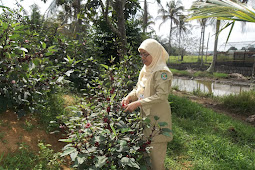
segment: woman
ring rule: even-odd
[[[142,117],[148,117],[151,121],[151,123],[155,122],[154,116],[158,116],[160,118],[157,122],[168,122],[167,128],[172,129],[171,116],[171,111],[170,106],[168,100],[168,96],[171,90],[172,74],[166,64],[167,59],[170,57],[162,45],[153,39],[146,39],[142,43],[138,49],[144,65],[140,73],[136,87],[122,100],[122,105],[125,109],[125,111],[131,112],[140,106]],[[167,142],[172,141],[172,133],[170,138],[162,135],[152,138],[151,145],[153,148],[150,153],[150,156],[152,164],[152,170],[163,170],[167,147]],[[144,129],[144,133],[145,137],[149,137],[151,133],[152,129]]]

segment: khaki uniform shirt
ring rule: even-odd
[[[168,101],[168,96],[170,92],[173,75],[170,72],[161,70],[163,71],[156,71],[152,76],[150,84],[150,96],[146,98],[140,100],[141,104],[141,112],[142,116],[148,115],[147,117],[151,120],[151,125],[155,125],[154,124],[155,121],[154,116],[158,116],[159,120],[156,122],[166,122],[168,125],[161,128],[169,128],[171,131],[172,129],[171,110],[170,105]],[[152,142],[156,143],[163,142],[168,142],[172,140],[172,134],[171,132],[171,137],[169,137],[162,135],[158,135],[154,137],[153,136]],[[130,96],[132,101],[135,101],[139,99],[136,95],[136,88],[127,95]],[[145,130],[144,128],[144,133],[145,137],[149,137],[151,133],[152,126],[150,129],[146,128]],[[148,110],[149,107],[150,111],[149,115],[147,114],[144,113],[144,110]]]

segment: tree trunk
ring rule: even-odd
[[[120,44],[121,42],[120,46],[120,50],[119,53],[122,58],[125,54],[126,56],[127,50],[127,43],[126,30],[125,25],[124,10],[126,2],[126,0],[116,0],[114,7],[117,14],[117,23],[119,34]]]
[[[81,31],[82,22],[81,18],[78,18],[78,21],[76,25],[77,30],[76,37],[79,41],[81,43],[82,43],[82,39],[80,35]],[[77,12],[76,17],[77,19],[77,15],[80,13],[81,9],[81,0],[76,0],[77,2]]]
[[[202,37],[202,41],[201,54],[201,66],[203,66],[203,62],[204,48],[204,41],[205,27],[205,23],[203,20],[202,33],[203,31]]]
[[[99,1],[99,2],[101,6],[104,17],[109,27],[112,31],[114,33],[117,35],[120,48],[118,51],[119,57],[121,58],[125,55],[127,54],[127,41],[125,23],[124,10],[126,2],[126,0],[116,0],[112,7],[116,11],[117,23],[117,28],[114,23],[111,22],[108,17],[108,13],[110,2],[110,0],[107,0],[106,3],[106,7],[104,7],[104,4],[102,0]]]
[[[173,48],[171,46],[172,32],[172,21],[173,23],[172,18],[170,22],[170,27],[169,40],[169,47],[168,52],[170,56],[171,54],[171,50],[172,52],[171,48]]]
[[[148,11],[147,0],[144,0],[144,7],[143,22],[143,33],[145,33],[147,29],[148,19]]]
[[[210,32],[209,33],[207,42],[206,55],[205,63],[207,63],[208,48],[209,44]]]
[[[179,52],[181,59],[179,60],[183,61],[183,59],[180,45],[181,43],[181,28],[179,28],[179,41],[178,39]],[[179,25],[179,27],[180,27],[180,26]]]
[[[218,40],[219,32],[220,24],[220,20],[217,20],[216,25],[216,31],[215,36],[214,49],[213,60],[210,66],[207,70],[209,72],[214,72],[215,70],[215,63],[217,59],[217,50]]]

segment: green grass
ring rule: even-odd
[[[180,76],[196,77],[200,77],[213,78],[228,78],[228,74],[222,73],[218,73],[216,72],[212,73],[205,71],[196,71],[192,72],[192,73],[186,70],[180,70],[174,69],[170,69],[173,74],[173,75]]]
[[[63,93],[56,93],[58,94],[53,94],[44,99],[45,101],[44,105],[37,105],[35,109],[39,112],[35,115],[38,119],[40,124],[42,125],[43,129],[45,129],[49,132],[54,130],[59,127],[55,124],[50,124],[50,121],[58,120],[57,119],[56,117],[64,114],[64,104]]]
[[[185,76],[192,77],[193,74],[185,70],[179,70],[170,68],[170,69],[173,74],[174,75],[181,76]]]
[[[254,170],[255,164],[255,134],[254,136],[255,127],[246,124],[233,119],[225,115],[213,112],[212,110],[205,108],[198,104],[192,102],[188,99],[170,95],[168,100],[171,102],[173,127],[174,137],[173,141],[168,144],[167,158],[165,163],[168,168],[183,169],[206,170],[210,169],[212,170],[217,169],[230,170],[237,169]]]
[[[38,146],[40,149],[39,153],[36,153],[29,148],[30,147],[23,143],[20,146],[18,151],[14,153],[10,153],[6,156],[0,155],[0,170],[3,169],[11,169],[29,170],[48,169],[61,169],[60,166],[63,162],[63,161],[60,157],[60,153],[54,153],[52,149],[47,148],[51,145],[46,145],[42,143],[39,143]]]
[[[169,58],[169,62],[174,63],[194,63],[199,62],[200,64],[201,60],[199,56],[184,56],[183,61],[180,61],[180,56],[170,56]],[[211,63],[213,58],[213,56],[207,56],[207,60],[206,63]],[[203,58],[204,63],[206,58],[204,55]]]
[[[245,91],[239,94],[231,94],[227,96],[222,97],[219,99],[223,104],[224,105],[228,108],[232,110],[236,113],[238,114],[242,114],[248,116],[254,114],[255,106],[255,91],[253,90],[249,90],[251,91]]]

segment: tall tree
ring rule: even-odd
[[[125,10],[126,0],[116,0],[112,1],[110,0],[106,0],[105,3],[101,0],[99,0],[98,2],[105,21],[112,32],[116,34],[118,38],[120,48],[118,52],[121,57],[127,54],[127,40],[125,22],[126,22],[125,15]],[[96,2],[95,0],[88,0],[88,4],[91,4]],[[93,10],[93,9],[87,7],[87,10]],[[111,11],[112,16],[109,16],[110,14]],[[90,12],[89,16],[91,14]]]
[[[180,0],[174,1],[176,0],[172,0],[169,2],[167,2],[166,7],[168,9],[165,9],[161,4],[161,9],[158,10],[159,17],[158,15],[157,19],[158,18],[163,20],[160,26],[168,20],[170,20],[169,40],[169,46],[168,50],[169,54],[171,54],[171,50],[172,32],[173,24],[177,24],[176,25],[179,23],[178,16],[181,15],[184,9],[184,5],[183,7],[182,4]]]
[[[148,11],[148,4],[151,3],[146,0],[144,0],[143,9],[143,27],[142,25],[143,29],[143,33],[145,33],[147,29],[147,27],[148,27],[150,23],[149,24],[149,19],[150,17]],[[161,0],[156,0],[159,5],[161,2]],[[156,1],[152,2],[155,3],[155,2]]]
[[[184,33],[185,34],[190,33],[189,29],[188,28],[192,25],[188,24],[187,20],[186,22],[186,17],[185,15],[181,15],[177,17],[179,17],[179,22],[177,26],[178,30],[178,42],[179,54],[181,57],[181,61],[183,61],[184,52],[185,51],[181,50],[181,41]]]
[[[69,21],[70,21],[76,24],[74,24],[74,30],[73,28],[74,33],[73,34],[77,40],[78,39],[81,43],[81,38],[80,34],[82,31],[81,29],[82,25],[82,21],[80,17],[78,17],[81,11],[81,1],[83,0],[52,0],[52,1],[46,12],[46,16],[49,16],[49,14],[54,14],[55,16],[57,8],[61,6],[65,13],[63,20],[61,25],[65,24]],[[43,1],[45,3],[49,0],[40,0]]]

